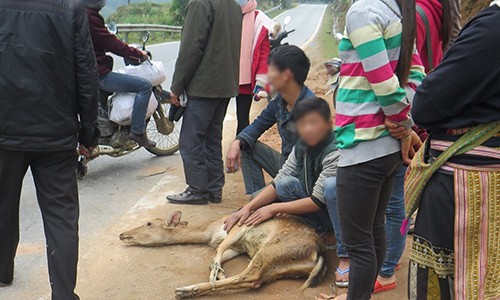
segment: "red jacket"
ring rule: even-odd
[[[435,68],[441,61],[443,57],[442,44],[442,37],[441,33],[442,29],[442,6],[439,0],[417,0],[416,2],[418,6],[422,7],[425,12],[430,25],[431,43],[433,54],[432,60]],[[417,33],[416,42],[418,51],[426,71],[427,72],[431,71],[429,64],[429,56],[427,48],[426,38],[427,36],[425,23],[417,12]]]
[[[256,79],[257,75],[267,75],[268,69],[267,61],[269,56],[270,50],[269,34],[268,30],[263,26],[259,35],[258,39],[254,48],[252,60],[252,81],[251,85],[244,85],[240,86],[239,91],[240,94],[246,94],[248,95],[253,93],[253,90],[256,84]],[[256,17],[259,12],[260,11],[256,11]]]
[[[143,53],[139,50],[129,46],[121,41],[114,35],[110,33],[106,27],[103,17],[99,14],[99,10],[95,9],[87,8],[87,13],[89,22],[89,26],[92,38],[94,50],[98,66],[99,75],[101,76],[112,71],[113,67],[113,58],[106,55],[106,52],[111,52],[119,56],[126,58],[134,59],[139,61],[143,57]]]

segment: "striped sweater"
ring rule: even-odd
[[[400,143],[391,137],[384,125],[385,117],[408,128],[414,124],[409,116],[410,104],[416,88],[424,78],[424,70],[420,59],[415,51],[407,89],[402,89],[395,73],[401,49],[402,35],[402,25],[398,6],[395,0],[361,0],[353,4],[346,16],[346,33],[339,46],[340,56],[343,61],[343,65],[340,75],[340,83],[336,106],[336,136],[341,155],[339,166],[350,166],[385,156],[400,151]]]

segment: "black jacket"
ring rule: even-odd
[[[178,95],[182,95],[185,90],[189,96],[203,98],[229,98],[237,95],[239,87],[239,73],[242,15],[240,6],[233,0],[191,0],[187,7],[187,13],[182,33],[182,37],[171,90]]]
[[[84,146],[96,145],[98,130],[95,125],[97,117],[97,69],[84,6],[77,0],[0,0],[0,148],[27,151],[50,151],[76,149],[78,138]]]

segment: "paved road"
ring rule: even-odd
[[[79,183],[81,211],[80,227],[81,245],[81,255],[85,256],[86,248],[91,247],[93,238],[116,220],[122,216],[148,191],[163,177],[165,172],[173,172],[178,175],[182,175],[182,166],[178,153],[170,157],[160,158],[154,157],[144,150],[140,150],[130,155],[116,159],[107,157],[103,157],[91,162],[89,173],[85,179]],[[21,241],[16,262],[16,275],[14,284],[11,288],[0,289],[0,299],[45,299],[48,289],[48,279],[45,275],[46,266],[45,245],[41,218],[30,173],[25,178],[21,202]],[[296,28],[296,32],[287,39],[291,44],[302,45],[316,32],[320,19],[326,6],[322,5],[301,5],[278,16],[277,20],[282,21],[287,14],[293,17],[288,29]],[[170,81],[178,51],[179,42],[149,46],[155,59],[164,61],[168,76],[166,87]],[[228,114],[228,120],[235,118],[233,102]],[[121,60],[117,60],[116,68],[123,67]]]

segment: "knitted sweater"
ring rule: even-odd
[[[340,85],[337,99],[336,130],[337,140],[341,155],[339,166],[348,166],[358,164],[388,155],[400,151],[400,142],[392,138],[384,125],[385,117],[408,128],[412,127],[413,123],[409,116],[410,104],[416,88],[423,80],[424,72],[421,60],[415,51],[407,90],[402,88],[395,73],[401,49],[402,35],[402,26],[399,8],[395,0],[361,0],[354,3],[347,13],[346,22],[346,33],[339,46],[340,56],[343,61],[343,65],[340,75]]]

